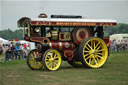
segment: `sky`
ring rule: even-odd
[[[85,17],[85,18],[104,19],[114,19],[118,21],[118,23],[128,23],[128,0],[1,0],[0,3],[0,30],[8,29],[9,28],[12,30],[20,29],[17,26],[17,21],[22,17],[38,18],[36,17],[41,13],[45,13],[49,16],[53,14],[70,15],[81,15]]]

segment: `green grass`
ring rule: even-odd
[[[28,68],[27,64],[26,66],[26,61],[15,61],[0,63],[0,85],[128,85],[128,51],[124,51],[124,52],[117,53],[112,53],[109,57],[107,62],[104,66],[104,67],[98,69],[80,68],[75,68],[71,66],[65,62],[62,63],[61,68],[57,71],[51,72],[43,70],[44,69],[40,70],[34,71]]]

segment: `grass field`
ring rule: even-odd
[[[65,62],[62,63],[61,68],[57,71],[51,72],[43,70],[33,71],[27,67],[29,66],[26,65],[26,61],[15,61],[0,63],[0,85],[128,85],[128,51],[123,51],[125,52],[116,53],[112,53],[111,56],[110,55],[106,64],[105,64],[103,68],[96,69],[82,68],[75,68],[71,66]]]

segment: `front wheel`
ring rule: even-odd
[[[28,54],[27,59],[27,65],[33,70],[37,70],[41,69],[43,65],[42,61],[42,57],[38,55],[40,54],[39,53],[37,49],[33,49],[35,50],[31,50]]]
[[[85,39],[81,44],[79,48],[79,56],[81,59],[82,64],[85,66],[92,68],[98,68],[103,66],[107,60],[108,55],[108,51],[107,47],[105,43],[102,39],[93,37],[91,38]]]
[[[62,61],[60,52],[54,49],[51,49],[47,50],[44,54],[43,58],[43,62],[45,69],[50,70],[48,71],[53,71],[58,70],[61,65],[61,63]]]

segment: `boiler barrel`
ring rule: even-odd
[[[56,41],[52,41],[49,43],[50,47],[50,48],[55,49],[59,48],[57,49],[62,50],[73,50],[74,48],[74,44],[71,42],[65,42],[67,41],[61,42]]]

